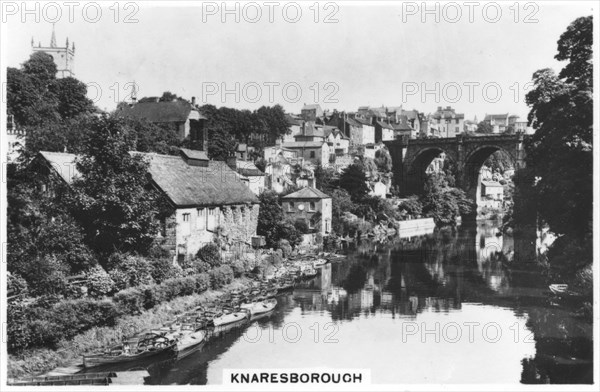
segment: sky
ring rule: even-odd
[[[468,119],[482,120],[486,113],[511,113],[526,118],[525,94],[534,71],[549,67],[559,71],[564,64],[554,60],[557,39],[577,17],[598,13],[596,2],[540,2],[518,3],[511,2],[481,3],[428,3],[425,10],[422,2],[318,3],[280,3],[276,6],[263,2],[227,4],[228,14],[220,2],[185,3],[169,2],[89,3],[81,2],[73,8],[60,1],[26,13],[18,1],[3,10],[3,57],[5,66],[18,67],[31,55],[31,40],[48,46],[54,22],[58,45],[63,45],[67,36],[76,46],[74,71],[77,78],[88,85],[88,95],[100,109],[113,110],[118,101],[129,100],[133,83],[137,85],[138,97],[161,95],[163,91],[170,91],[189,100],[193,95],[198,103],[252,109],[265,105],[281,104],[287,112],[298,113],[304,104],[318,103],[325,109],[354,111],[360,106],[398,106],[430,113],[440,106],[451,106]]]

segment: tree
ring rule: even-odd
[[[480,121],[477,126],[476,133],[489,134],[493,133],[493,128],[490,123],[485,121]]]
[[[18,274],[27,280],[33,294],[41,294],[60,293],[56,290],[44,291],[61,282],[66,283],[64,279],[67,275],[78,273],[95,264],[96,260],[88,247],[84,244],[83,230],[65,210],[61,204],[55,201],[55,197],[42,191],[41,180],[37,172],[29,167],[20,167],[15,164],[9,164],[7,168],[7,199],[8,203],[7,216],[7,270],[13,274]],[[62,193],[57,190],[57,198]]]
[[[454,225],[458,217],[467,215],[473,213],[473,201],[469,200],[463,190],[456,188],[450,187],[443,173],[435,174],[429,175],[425,188],[425,193],[421,199],[423,215],[433,218],[437,225]]]
[[[96,110],[91,101],[86,97],[87,91],[86,85],[74,78],[56,79],[56,65],[50,55],[42,52],[36,52],[24,63],[21,69],[9,68],[7,72],[7,113],[14,115],[15,121],[19,127],[36,126],[43,126],[75,118],[82,115],[88,115]]]
[[[557,76],[551,69],[543,69],[535,72],[533,76],[534,87],[526,96],[527,103],[531,108],[528,118],[536,131],[531,140],[526,146],[527,156],[527,166],[533,170],[533,176],[538,178],[534,186],[540,217],[555,234],[563,234],[575,239],[582,240],[591,235],[593,217],[592,213],[593,185],[593,158],[592,145],[593,139],[592,16],[577,18],[561,36],[558,42],[558,53],[554,58],[569,61]]]
[[[375,162],[379,171],[385,173],[392,172],[392,161],[391,157],[387,148],[382,148],[375,153]]]
[[[87,88],[85,84],[78,80],[72,77],[66,77],[68,78],[56,79],[52,86],[52,89],[57,99],[57,109],[58,113],[62,119],[70,119],[82,115],[92,114],[95,110],[93,103],[90,99],[87,98]]]
[[[366,183],[367,179],[362,165],[358,164],[353,164],[344,169],[340,177],[339,182],[340,187],[346,190],[350,195],[353,201],[356,202],[361,200],[369,193],[369,189]]]
[[[275,248],[281,239],[289,240],[290,244],[294,245],[300,242],[301,238],[293,223],[286,219],[282,209],[279,203],[279,198],[276,192],[270,191],[265,191],[259,195],[260,205],[257,229],[257,234],[265,236],[267,247]]]
[[[68,200],[72,212],[84,229],[87,243],[100,254],[105,256],[115,251],[144,253],[148,250],[158,230],[159,220],[172,212],[164,197],[148,185],[148,164],[141,155],[130,154],[135,142],[135,137],[129,130],[123,120],[104,116],[90,121],[89,130],[86,134],[83,153],[76,163],[81,176],[74,180],[71,187],[72,191]]]

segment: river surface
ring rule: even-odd
[[[544,280],[535,266],[536,237],[516,238],[502,236],[494,224],[485,222],[454,229],[444,229],[428,235],[399,239],[392,244],[363,243],[344,250],[349,257],[341,262],[326,265],[317,277],[298,286],[291,293],[278,297],[277,309],[263,318],[223,331],[183,359],[163,361],[150,366],[146,384],[222,384],[224,369],[255,369],[259,368],[299,370],[309,368],[370,369],[372,383],[592,383],[592,324],[574,315],[575,309],[550,297]]]

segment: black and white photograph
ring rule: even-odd
[[[4,391],[86,390],[152,391],[342,391],[597,391],[599,386],[599,204],[598,104],[599,2],[593,1],[36,1],[0,1],[1,162],[0,205],[0,389]]]

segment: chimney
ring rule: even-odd
[[[191,98],[191,104],[194,105],[196,104],[196,98],[197,97],[193,96]]]

